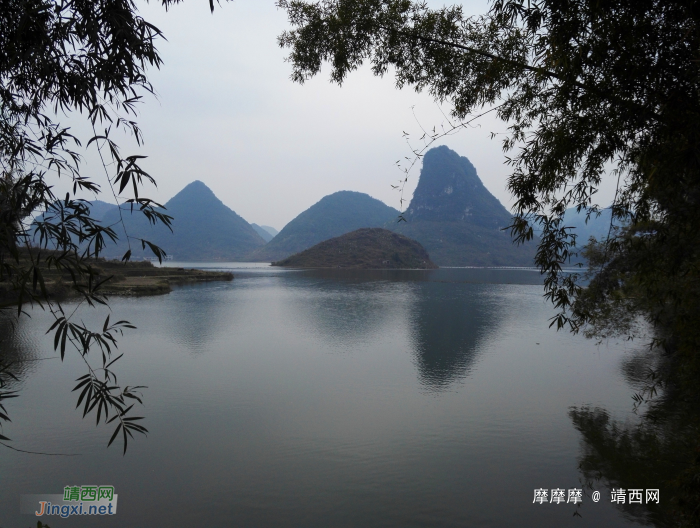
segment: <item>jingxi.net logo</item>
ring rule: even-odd
[[[20,505],[22,514],[32,514],[36,516],[59,516],[63,518],[78,515],[114,515],[117,511],[117,503],[118,495],[114,493],[114,487],[105,485],[100,486],[94,485],[84,485],[80,486],[65,486],[63,495],[22,495]]]

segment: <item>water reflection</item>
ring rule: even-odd
[[[339,269],[314,269],[295,272],[298,276],[333,281],[340,281],[341,284],[356,284],[364,282],[374,282],[378,281],[397,282],[405,282],[428,281],[440,276],[440,273],[444,270],[374,270],[352,269],[347,270]]]
[[[36,347],[32,346],[32,341],[24,330],[26,317],[22,318],[18,321],[7,313],[0,313],[0,404],[5,405],[0,410],[8,419],[0,417],[0,434],[6,437],[13,435],[8,429],[9,421],[13,418],[12,408],[9,404],[20,390],[23,383],[35,371],[38,360]]]
[[[341,276],[287,271],[265,272],[238,273],[234,282],[175,289],[170,296],[112,300],[113,311],[140,327],[120,338],[120,380],[148,385],[145,413],[149,439],[135,442],[124,458],[119,449],[105,448],[111,432],[74,412],[76,394],[69,391],[84,369],[74,354],[57,370],[51,362],[39,362],[36,374],[26,378],[22,396],[13,402],[12,416],[22,417],[7,431],[17,446],[32,450],[84,454],[76,458],[40,457],[5,451],[0,462],[0,526],[28,526],[16,506],[22,493],[59,493],[67,482],[108,482],[121,490],[119,515],[103,519],[102,526],[285,526],[294,518],[309,526],[416,527],[492,526],[518,528],[630,526],[607,501],[583,519],[572,519],[570,509],[531,505],[533,487],[575,484],[576,435],[565,410],[593,394],[602,407],[619,399],[620,376],[588,353],[590,348],[571,336],[546,332],[550,308],[541,301],[541,287],[484,284],[488,273],[398,273]],[[34,317],[26,326],[43,353],[52,355],[52,339],[44,334],[48,317]],[[89,518],[71,518],[69,526],[93,527]],[[579,379],[594,379],[596,383],[580,388]]]
[[[226,311],[235,311],[235,306],[231,305],[231,299],[224,305],[221,293],[225,286],[201,284],[180,287],[169,295],[161,304],[161,308],[166,314],[165,319],[169,324],[169,339],[177,345],[195,354],[202,353],[211,343],[213,337],[222,332],[222,314]],[[183,305],[189,308],[182,310]]]
[[[641,391],[649,384],[649,375],[652,370],[657,370],[660,366],[660,355],[656,350],[645,347],[625,357],[621,364],[621,371],[625,380],[634,391]]]
[[[464,272],[456,275],[455,270],[315,270],[290,276],[285,280],[294,290],[295,311],[303,317],[305,325],[312,328],[329,346],[353,348],[394,332],[403,332],[414,355],[418,378],[423,387],[431,391],[443,391],[459,380],[469,375],[476,359],[480,344],[500,323],[508,311],[502,307],[494,310],[492,288],[486,289],[480,282],[490,277],[486,274],[473,282],[464,280]]]
[[[311,277],[299,277],[285,281],[293,291],[293,311],[298,316],[303,318],[303,325],[326,343],[326,346],[346,350],[352,349],[371,343],[379,333],[393,332],[402,327],[406,303],[412,303],[412,285],[409,283],[359,279],[345,276],[343,281],[328,280],[318,275]]]
[[[10,376],[5,376],[6,387],[13,387],[19,385],[22,379],[29,375],[33,370],[38,359],[37,349],[30,336],[30,332],[26,331],[27,318],[23,317],[18,321],[8,314],[0,314],[0,366],[7,366],[9,371],[19,379],[15,380]]]
[[[411,308],[411,322],[413,345],[419,380],[427,388],[432,391],[443,391],[456,381],[467,376],[472,368],[477,357],[478,345],[498,324],[504,312],[492,310],[490,298],[479,286],[448,283],[428,286],[420,285],[416,287]]]
[[[529,269],[459,268],[442,268],[431,270],[364,270],[358,269],[352,270],[330,269],[298,270],[287,270],[299,275],[323,279],[349,281],[375,281],[379,280],[393,282],[441,282],[459,284],[506,284],[539,285],[543,284],[543,280],[539,270]],[[271,268],[276,271],[280,268]]]
[[[582,443],[579,466],[582,477],[590,489],[602,490],[603,499],[610,500],[610,489],[660,489],[660,504],[618,504],[626,518],[659,527],[700,525],[700,442],[699,434],[700,416],[696,402],[666,386],[666,393],[656,399],[641,412],[636,420],[623,422],[612,418],[604,408],[579,407],[571,409],[569,414],[574,426],[581,434]],[[652,370],[669,367],[663,357],[656,351],[646,348],[623,360],[621,367],[624,378],[637,393],[654,382],[649,375]]]

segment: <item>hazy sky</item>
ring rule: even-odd
[[[168,41],[158,45],[165,65],[149,73],[158,97],[145,97],[139,120],[146,140],[143,152],[149,156],[144,165],[157,180],[159,187],[144,194],[163,203],[196,178],[208,185],[223,202],[248,221],[280,228],[325,195],[341,190],[362,191],[399,209],[399,194],[390,187],[403,175],[394,163],[412,154],[403,137],[404,130],[417,140],[422,133],[413,115],[414,110],[424,128],[440,127],[446,120],[429,95],[408,89],[396,90],[392,77],[375,78],[367,68],[351,74],[342,88],[328,82],[328,68],[304,86],[290,82],[291,65],[283,61],[288,51],[278,48],[275,38],[288,27],[285,12],[276,8],[273,0],[237,0],[223,3],[211,14],[206,0],[187,0],[165,12],[159,2],[139,3],[143,17],[163,31]],[[440,141],[472,161],[485,185],[508,208],[513,202],[505,188],[508,172],[499,140],[490,140],[489,133],[505,131],[504,123],[483,117],[479,126]],[[486,13],[489,2],[477,0],[462,3],[466,13]],[[406,196],[409,200],[418,179],[420,165],[410,175]],[[598,200],[606,205],[612,196],[608,187]],[[100,170],[94,163],[87,163],[93,176]],[[125,146],[123,154],[135,152]],[[443,2],[430,2],[436,8]]]

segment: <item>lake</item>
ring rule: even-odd
[[[72,457],[31,455],[0,447],[0,528],[36,526],[37,518],[18,511],[21,494],[62,494],[65,485],[113,485],[119,497],[117,514],[110,517],[42,517],[50,526],[161,527],[567,527],[636,526],[634,518],[611,503],[610,490],[602,481],[594,485],[603,498],[596,504],[586,495],[579,508],[572,504],[533,504],[534,489],[583,488],[578,463],[585,446],[569,415],[571,407],[601,408],[618,421],[633,421],[631,389],[623,368],[638,353],[639,343],[611,342],[602,344],[547,327],[554,310],[543,299],[540,273],[530,270],[446,269],[427,271],[297,271],[256,264],[196,264],[197,268],[233,269],[234,281],[180,287],[164,297],[111,298],[112,318],[127,319],[138,326],[118,341],[124,357],[114,366],[122,384],[148,386],[142,411],[149,434],[131,441],[124,457],[120,445],[105,448],[113,430],[76,410],[75,379],[85,373],[80,358],[53,359],[52,339],[44,334],[51,320],[39,309],[19,326],[10,353],[22,360],[19,397],[5,404],[13,421],[2,429],[17,449],[81,455]],[[84,311],[85,323],[101,324],[106,310]]]

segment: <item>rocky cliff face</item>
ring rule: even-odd
[[[474,167],[468,159],[459,155],[444,145],[428,151],[425,156],[419,182],[407,212],[407,219],[415,221],[463,222],[488,228],[506,227],[510,222],[511,215],[503,206],[483,185]]]
[[[507,232],[502,230],[511,223],[511,215],[505,208],[483,185],[474,167],[467,158],[459,155],[445,146],[430,149],[425,155],[419,181],[412,200],[404,216],[408,222],[387,224],[387,228],[394,230],[420,242],[429,253],[433,261],[441,266],[533,266],[534,244],[515,246]]]

